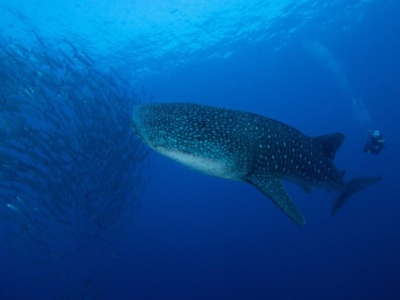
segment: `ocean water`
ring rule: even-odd
[[[2,111],[0,124],[2,140],[11,136],[29,141],[29,145],[13,151],[15,143],[1,140],[0,225],[0,299],[400,299],[399,151],[400,79],[400,4],[392,0],[282,1],[156,1],[88,1],[39,1],[0,1],[1,80],[7,84],[0,85]],[[382,181],[352,196],[335,216],[329,215],[337,193],[316,189],[309,195],[296,185],[285,182],[285,188],[307,220],[306,226],[296,226],[264,196],[250,184],[204,176],[145,148],[134,136],[129,123],[130,109],[140,101],[192,102],[262,114],[292,126],[311,137],[340,131],[346,137],[334,160],[339,170],[346,170],[345,179],[368,176],[383,176]],[[378,156],[363,153],[367,130],[381,130],[387,145]],[[21,117],[38,130],[27,135],[27,125],[17,125]],[[23,104],[7,106],[9,98],[22,100]],[[62,121],[52,121],[52,111],[56,117],[67,115]],[[97,106],[84,97],[93,93]],[[47,157],[51,163],[38,162]]]

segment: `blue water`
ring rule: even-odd
[[[206,4],[197,4],[190,1],[106,1],[39,1],[29,4],[24,1],[15,6],[1,0],[1,35],[28,46],[37,41],[30,30],[35,30],[47,43],[46,51],[55,51],[65,37],[93,58],[100,69],[111,66],[129,82],[134,90],[157,102],[192,102],[258,113],[289,124],[311,137],[341,131],[347,138],[334,159],[338,168],[346,171],[346,180],[364,176],[382,176],[384,180],[352,196],[337,215],[331,217],[329,212],[337,194],[315,189],[310,196],[296,185],[285,183],[286,189],[307,220],[307,226],[300,227],[291,222],[266,197],[248,184],[209,177],[192,171],[154,152],[150,154],[151,164],[147,172],[151,180],[140,197],[141,205],[136,212],[137,216],[126,235],[110,246],[86,253],[73,253],[69,258],[47,264],[33,261],[30,254],[13,251],[9,244],[0,242],[0,299],[400,299],[400,284],[399,158],[400,72],[400,4],[389,0],[295,1],[210,1]],[[365,130],[380,129],[388,146],[377,156],[363,153]]]

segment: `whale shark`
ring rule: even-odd
[[[313,187],[340,192],[331,211],[332,216],[337,212],[351,195],[379,181],[382,177],[365,177],[353,179],[346,183],[344,179],[344,172],[339,171],[333,162],[336,152],[343,143],[344,135],[340,133],[329,134],[316,137],[308,137],[295,128],[278,121],[257,114],[191,103],[146,103],[136,105],[133,110],[132,127],[137,136],[151,148],[167,157],[201,173],[222,178],[243,181],[254,186],[269,199],[296,224],[303,225],[307,222],[285,190],[282,179],[299,185],[309,193]]]

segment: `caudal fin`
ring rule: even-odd
[[[382,177],[363,177],[359,178],[356,178],[349,181],[346,185],[346,189],[338,195],[338,196],[333,206],[331,211],[331,215],[334,215],[341,208],[348,198],[357,192],[373,184],[374,184],[382,179]]]

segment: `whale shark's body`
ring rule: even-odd
[[[190,168],[209,175],[248,182],[256,187],[269,198],[289,217],[298,224],[305,225],[305,219],[287,194],[281,180],[287,180],[299,185],[309,192],[312,187],[341,191],[332,210],[332,214],[336,212],[352,194],[380,180],[380,177],[358,178],[345,183],[343,178],[344,172],[339,172],[333,163],[334,156],[344,139],[344,135],[339,133],[310,138],[293,128],[280,122],[256,114],[188,103],[149,103],[138,105],[134,108],[132,126],[137,135],[154,150]]]

